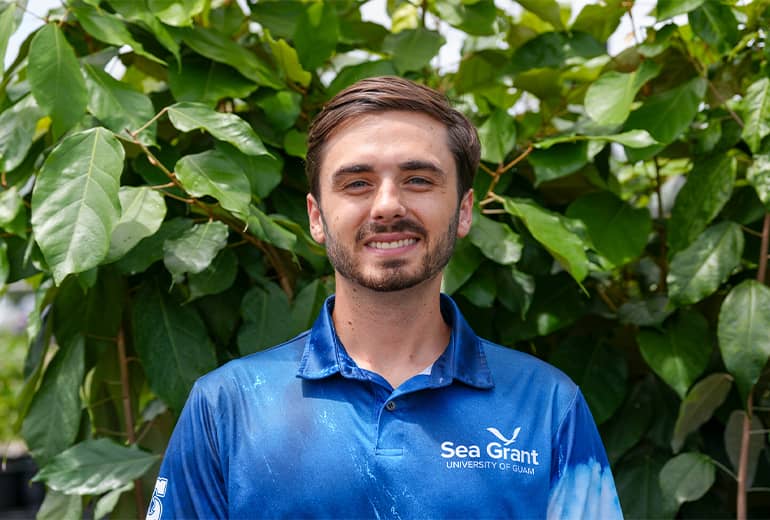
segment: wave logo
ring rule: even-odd
[[[488,431],[498,439],[503,442],[503,446],[507,446],[515,442],[520,432],[521,427],[515,428],[511,437],[507,439],[497,428],[489,427],[485,429]]]
[[[162,504],[160,499],[165,496],[167,487],[168,480],[165,478],[157,478],[153,494],[148,512],[146,516],[146,520],[159,520],[162,515]]]

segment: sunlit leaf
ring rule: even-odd
[[[334,53],[339,37],[340,29],[338,15],[332,2],[314,2],[306,5],[296,23],[296,28],[293,32],[293,39],[300,62],[308,71],[318,68]]]
[[[271,49],[274,58],[287,79],[304,87],[307,87],[311,81],[312,75],[303,69],[296,50],[292,47],[283,39],[274,40],[267,34],[267,41]]]
[[[660,73],[661,67],[652,61],[644,61],[638,69],[629,73],[623,73],[612,71],[605,73],[588,88],[585,98],[585,106],[586,112],[593,120],[602,125],[612,126],[621,124],[625,121],[631,111],[631,107],[637,93],[645,83]]]
[[[750,85],[747,90],[743,101],[744,125],[742,132],[742,136],[753,152],[758,152],[763,138],[770,134],[770,78],[765,77],[758,80]]]
[[[770,211],[770,154],[755,155],[752,162],[746,170],[746,178],[756,191],[757,195],[764,205],[767,211]]]
[[[476,211],[473,218],[473,225],[469,234],[470,241],[480,249],[485,256],[502,265],[512,264],[520,260],[522,247],[520,237],[510,229],[507,224],[493,220]]]
[[[181,102],[168,107],[167,111],[172,124],[179,130],[185,132],[200,129],[204,129],[216,138],[230,143],[244,153],[251,155],[262,155],[268,153],[258,136],[246,121],[234,114],[218,112],[201,103]]]
[[[187,192],[195,197],[211,196],[218,200],[221,206],[245,220],[249,212],[250,194],[250,184],[245,174],[239,169],[237,165],[226,156],[215,150],[208,150],[202,153],[183,156],[175,165],[175,172],[180,182]]]
[[[680,505],[686,502],[698,500],[711,488],[715,480],[715,466],[711,458],[701,453],[683,453],[669,460],[660,471],[660,485],[665,495]]]
[[[440,48],[446,42],[439,32],[418,28],[404,30],[386,37],[383,43],[383,50],[391,54],[394,66],[401,75],[408,71],[418,70],[429,64],[432,58],[437,55]]]
[[[738,43],[740,36],[737,20],[730,6],[717,1],[705,1],[698,8],[688,12],[688,19],[694,33],[721,53],[725,53]]]
[[[501,163],[514,147],[516,143],[517,134],[515,121],[505,110],[495,110],[479,128],[478,132],[482,147],[481,156],[482,159],[493,163]]]
[[[108,263],[120,259],[143,239],[156,233],[160,227],[166,214],[166,206],[163,197],[156,191],[146,186],[140,187],[133,187],[125,186],[120,188],[119,195],[121,210],[121,215],[114,228],[110,240],[110,247],[104,262]]]
[[[659,0],[657,3],[657,21],[663,21],[681,14],[685,14],[701,6],[706,0]]]
[[[211,221],[201,224],[197,224],[177,238],[166,240],[163,245],[163,261],[176,283],[183,280],[186,273],[199,273],[208,267],[221,249],[225,247],[228,235],[228,227],[223,223],[216,221]]]
[[[37,123],[43,114],[39,108],[35,105],[32,96],[28,97],[0,113],[0,170],[5,171],[10,171],[16,168],[23,162],[33,143]]]
[[[173,26],[183,26],[190,25],[193,17],[201,13],[207,4],[206,0],[147,0],[147,4],[152,13],[164,23]]]

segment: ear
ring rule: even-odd
[[[474,197],[473,190],[469,189],[463,196],[459,207],[458,222],[457,235],[460,239],[464,237],[469,233],[472,224],[473,204]]]
[[[325,243],[325,237],[323,223],[323,218],[321,212],[320,205],[312,194],[308,193],[306,197],[308,218],[309,218],[309,227],[310,233],[314,240],[320,244]]]

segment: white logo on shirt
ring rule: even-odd
[[[535,467],[540,465],[539,454],[536,449],[517,448],[509,447],[511,444],[515,443],[522,428],[517,426],[510,437],[506,437],[498,428],[489,427],[485,429],[501,442],[490,441],[483,447],[479,444],[458,444],[451,441],[445,441],[440,444],[442,458],[447,459],[446,464],[447,469],[493,469],[508,470],[519,473],[535,475]]]
[[[162,513],[162,503],[160,499],[165,496],[167,487],[168,479],[159,477],[156,482],[153,494],[148,512],[146,516],[146,520],[160,520]]]
[[[517,427],[513,432],[513,436],[509,439],[504,436],[497,428],[492,427],[488,427],[487,430],[500,440],[504,442],[504,446],[508,446],[510,444],[515,442],[519,434],[521,427]]]

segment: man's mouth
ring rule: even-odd
[[[369,243],[368,246],[377,249],[394,249],[408,246],[414,244],[418,241],[416,238],[410,238],[393,241],[374,241]]]

